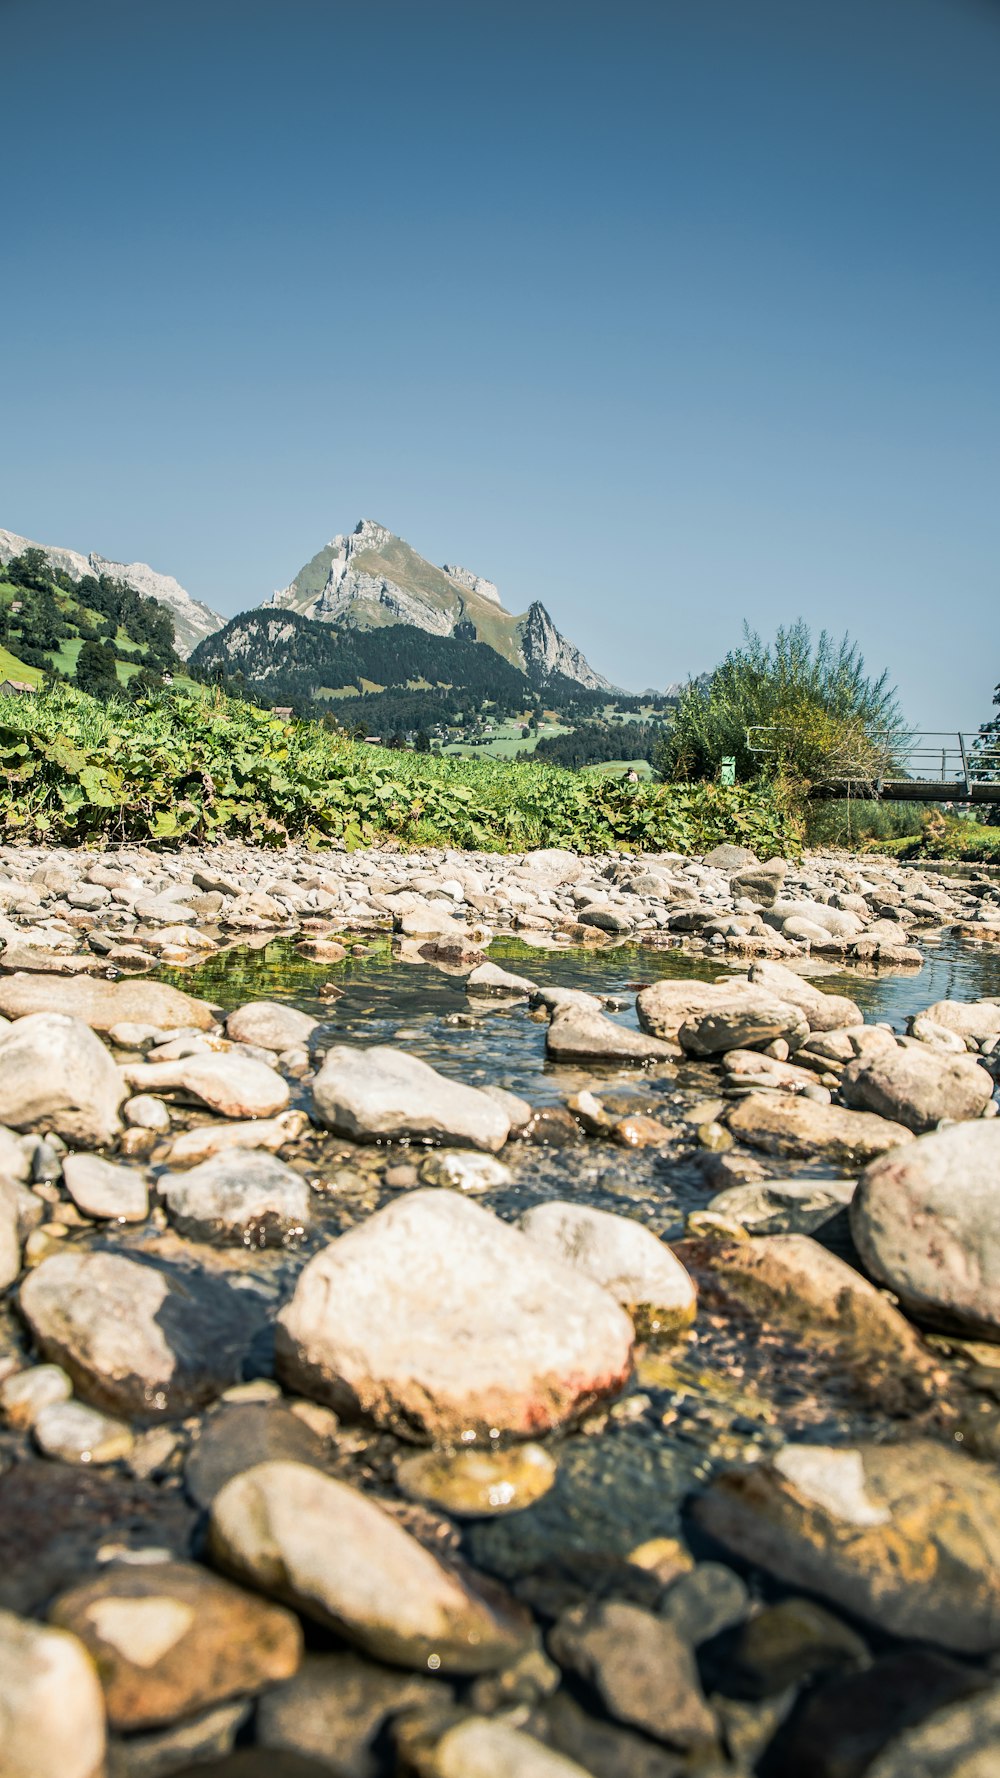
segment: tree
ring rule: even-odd
[[[417,753],[429,753],[431,750],[431,744],[430,737],[427,731],[423,729],[419,729],[416,733],[414,739],[414,748]]]
[[[115,657],[112,650],[97,642],[85,641],[81,648],[76,667],[75,680],[80,689],[99,699],[107,699],[121,694],[121,688],[116,669]]]
[[[52,582],[52,575],[47,556],[41,548],[30,545],[20,556],[12,558],[6,569],[7,578],[13,583],[22,587],[39,590],[47,590]]]
[[[802,620],[780,630],[769,645],[746,626],[743,647],[731,650],[707,680],[687,685],[654,763],[670,779],[709,780],[717,777],[724,757],[735,757],[739,779],[785,775],[810,784],[844,775],[880,777],[905,748],[908,733],[887,673],[870,679],[858,646],[845,635],[838,643],[824,630],[814,644],[809,626]]]

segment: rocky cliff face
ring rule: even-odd
[[[495,583],[476,575],[472,572],[457,565],[443,564],[443,571],[457,586],[465,591],[474,593],[501,608],[502,604],[498,588]]]
[[[437,568],[396,535],[372,520],[361,520],[352,534],[338,534],[303,567],[289,586],[275,593],[265,606],[293,610],[306,617],[348,628],[374,628],[395,623],[411,624],[439,636],[472,633],[512,663],[541,680],[556,672],[592,690],[609,684],[591,668],[580,651],[559,634],[544,607],[537,603],[521,618],[504,610],[497,585],[453,563]]]
[[[0,563],[4,564],[30,547],[41,548],[54,568],[66,573],[76,582],[88,575],[104,575],[132,586],[141,596],[152,598],[169,608],[173,617],[178,653],[185,657],[206,637],[221,628],[225,620],[206,605],[194,599],[174,577],[161,574],[142,562],[124,563],[112,561],[95,552],[85,555],[72,550],[41,544],[6,530],[0,530]]]
[[[611,689],[610,683],[591,668],[580,650],[560,634],[544,606],[536,600],[520,624],[521,644],[526,668],[532,676],[545,678],[557,674],[577,682],[586,689]]]

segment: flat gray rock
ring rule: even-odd
[[[856,1060],[845,1066],[841,1078],[841,1094],[846,1105],[897,1121],[917,1134],[933,1130],[941,1118],[958,1121],[980,1118],[993,1095],[994,1084],[989,1072],[970,1056],[942,1054],[916,1041],[910,1041]]]
[[[236,1241],[249,1246],[275,1245],[303,1232],[311,1217],[311,1198],[307,1181],[292,1168],[265,1150],[230,1148],[183,1172],[166,1173],[159,1178],[158,1189],[173,1223],[185,1234],[200,1240]]]
[[[654,1061],[668,1061],[676,1058],[675,1046],[660,1039],[618,1024],[604,1014],[571,1006],[556,1012],[549,1026],[546,1039],[546,1053],[552,1060],[567,1063],[581,1061],[603,1061],[641,1066]]]
[[[219,1280],[192,1271],[168,1270],[114,1253],[78,1250],[47,1256],[26,1278],[20,1292],[20,1309],[43,1356],[65,1368],[81,1396],[104,1411],[152,1419],[180,1417],[210,1401],[238,1379],[255,1327],[262,1319],[259,1301],[249,1292],[232,1290]]]
[[[358,1047],[339,1045],[330,1049],[314,1082],[313,1093],[318,1121],[340,1133],[359,1141],[414,1140],[464,1145],[494,1152],[502,1147],[510,1130],[509,1118],[499,1104],[477,1089],[444,1076],[414,1055],[388,1046]]]

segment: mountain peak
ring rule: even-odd
[[[590,689],[604,689],[609,683],[591,668],[580,651],[561,636],[544,607],[538,602],[521,618],[504,609],[496,584],[450,562],[438,568],[404,540],[373,520],[360,519],[352,533],[335,535],[299,572],[292,582],[264,603],[347,629],[371,629],[405,623],[439,636],[461,635],[487,644],[514,665],[542,679],[556,672]]]

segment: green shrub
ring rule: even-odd
[[[743,647],[730,651],[709,678],[686,686],[656,762],[665,777],[677,780],[704,780],[717,776],[723,758],[733,757],[741,781],[762,774],[784,778],[804,795],[811,786],[845,776],[878,778],[906,741],[906,730],[886,674],[872,681],[856,645],[845,636],[838,644],[824,630],[814,645],[809,627],[800,620],[786,629],[780,628],[772,645],[747,628]]]

